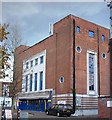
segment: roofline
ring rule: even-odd
[[[28,48],[24,50],[19,53],[20,55],[23,51],[24,52],[33,47],[41,43],[42,42],[46,41],[47,39],[53,36],[54,35],[51,35],[47,37],[33,45],[28,47]]]
[[[77,16],[70,14],[66,16],[60,20],[55,23],[54,24],[54,25],[57,24],[68,17],[72,17],[81,19],[82,20],[90,23],[95,25],[106,29],[110,31],[110,29],[101,25],[95,23],[85,19],[78,16]]]

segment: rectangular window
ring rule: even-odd
[[[40,79],[39,90],[42,90],[43,88],[43,72],[44,71],[40,72]]]
[[[26,76],[26,81],[25,90],[27,93],[28,89],[28,76]]]
[[[30,63],[30,67],[33,67],[33,59]]]
[[[90,52],[89,57],[89,90],[94,90],[94,54],[91,54]]]
[[[36,58],[35,61],[35,65],[39,64],[38,63],[38,58]]]
[[[26,65],[26,69],[30,68],[29,67],[29,62],[27,62]]]
[[[76,28],[76,32],[79,33],[80,33],[80,27],[78,25]]]
[[[93,95],[97,95],[98,93],[98,89],[97,88],[98,84],[97,83],[98,79],[97,76],[98,78],[97,69],[97,53],[95,52],[87,51],[87,93]]]
[[[40,59],[40,64],[44,63],[43,62],[43,56],[41,56]]]
[[[26,84],[26,79],[25,77],[22,81],[22,92],[26,91],[25,90]]]
[[[89,31],[89,37],[93,38],[94,36],[94,31]]]
[[[37,73],[35,73],[35,79],[34,90],[37,91]]]
[[[30,91],[32,91],[32,81],[33,75],[31,73],[30,78]]]
[[[102,36],[102,41],[106,40],[105,39],[105,36],[103,34]]]

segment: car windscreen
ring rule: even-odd
[[[72,109],[72,106],[68,105],[64,105],[64,109]]]

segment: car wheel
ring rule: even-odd
[[[57,116],[60,117],[60,113],[58,112],[57,111]]]
[[[49,113],[50,112],[46,111],[46,115],[49,115]]]

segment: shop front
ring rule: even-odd
[[[17,108],[21,110],[25,110],[40,111],[45,111],[45,109],[49,108],[51,106],[52,102],[52,91],[41,91],[43,92],[40,92],[36,93],[38,92],[34,93],[23,93],[25,94],[21,93],[19,94],[18,96],[18,100],[17,103],[18,101],[17,105],[18,104]]]

